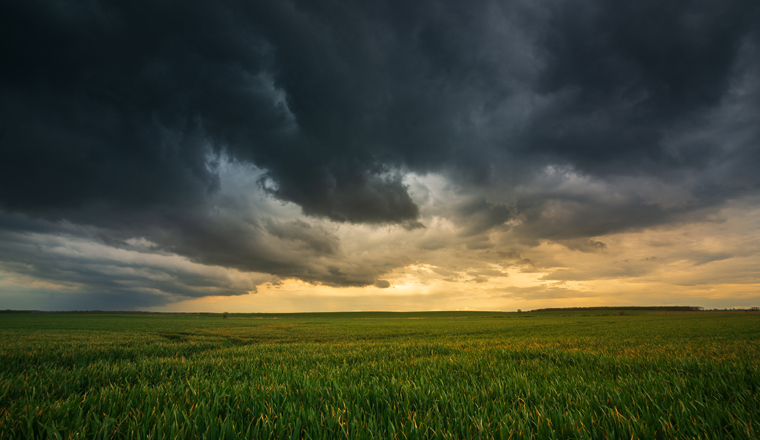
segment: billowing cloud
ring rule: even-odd
[[[654,253],[595,271],[543,251],[554,244],[591,260],[618,253],[616,237],[711,222],[730,205],[748,209],[760,186],[760,4],[745,0],[670,4],[661,2],[541,1],[390,1],[338,5],[321,1],[222,2],[206,3],[132,1],[56,2],[9,0],[0,5],[0,41],[4,65],[0,76],[0,271],[113,299],[142,294],[132,305],[167,303],[180,298],[239,295],[287,280],[300,280],[312,286],[400,288],[403,271],[415,267],[418,285],[454,282],[485,286],[519,282],[513,271],[536,274],[535,282],[566,283],[644,277],[667,258]],[[691,254],[687,261],[701,268],[734,260],[742,248]],[[540,287],[514,286],[508,292],[563,297],[572,287],[544,284]]]

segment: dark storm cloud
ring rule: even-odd
[[[7,0],[0,5],[0,209],[19,215],[0,217],[4,230],[60,227],[60,221],[101,229],[98,240],[118,248],[131,237],[146,237],[160,251],[177,253],[198,262],[336,285],[370,285],[395,264],[386,260],[379,266],[344,261],[336,235],[299,220],[272,219],[216,197],[222,190],[221,164],[253,165],[263,172],[251,189],[299,206],[304,215],[348,223],[399,224],[408,229],[421,228],[422,215],[403,180],[405,173],[441,173],[460,189],[464,202],[443,207],[436,213],[457,223],[471,250],[493,245],[477,235],[508,224],[525,244],[551,239],[578,249],[599,249],[586,238],[682,220],[708,207],[758,190],[760,158],[760,7],[756,1],[692,2],[470,2],[448,1],[337,3],[327,1],[217,2],[59,2]],[[601,185],[596,192],[569,191],[563,181],[588,177],[577,186]],[[562,171],[541,180],[547,169]],[[446,247],[438,240],[429,249]]]
[[[557,96],[555,103],[531,121],[532,128],[528,130],[527,154],[549,154],[568,161],[581,169],[604,175],[623,172],[671,172],[673,167],[705,167],[718,145],[689,145],[689,151],[681,155],[665,150],[663,142],[667,132],[678,128],[678,124],[704,120],[708,112],[719,105],[736,77],[737,58],[743,45],[757,45],[758,4],[750,1],[708,2],[641,2],[603,3],[605,2],[561,2],[547,21],[547,25],[538,35],[545,65],[539,76],[536,89],[542,93]],[[752,55],[756,60],[758,48],[754,46]]]

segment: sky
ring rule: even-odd
[[[527,310],[544,307],[682,305],[722,308],[760,306],[760,3],[756,1],[446,0],[349,2],[336,0],[207,1],[4,0],[0,10],[0,309],[214,312],[301,312],[366,310]]]

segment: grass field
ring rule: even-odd
[[[208,438],[400,438],[760,438],[760,313],[636,313],[619,316],[608,313],[450,313],[367,313],[275,315],[210,315],[0,314],[0,438]]]

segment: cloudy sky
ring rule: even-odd
[[[4,0],[0,12],[0,309],[214,311],[448,310],[613,305],[695,305],[711,307],[760,306],[760,3],[756,1],[541,1],[189,1]]]

